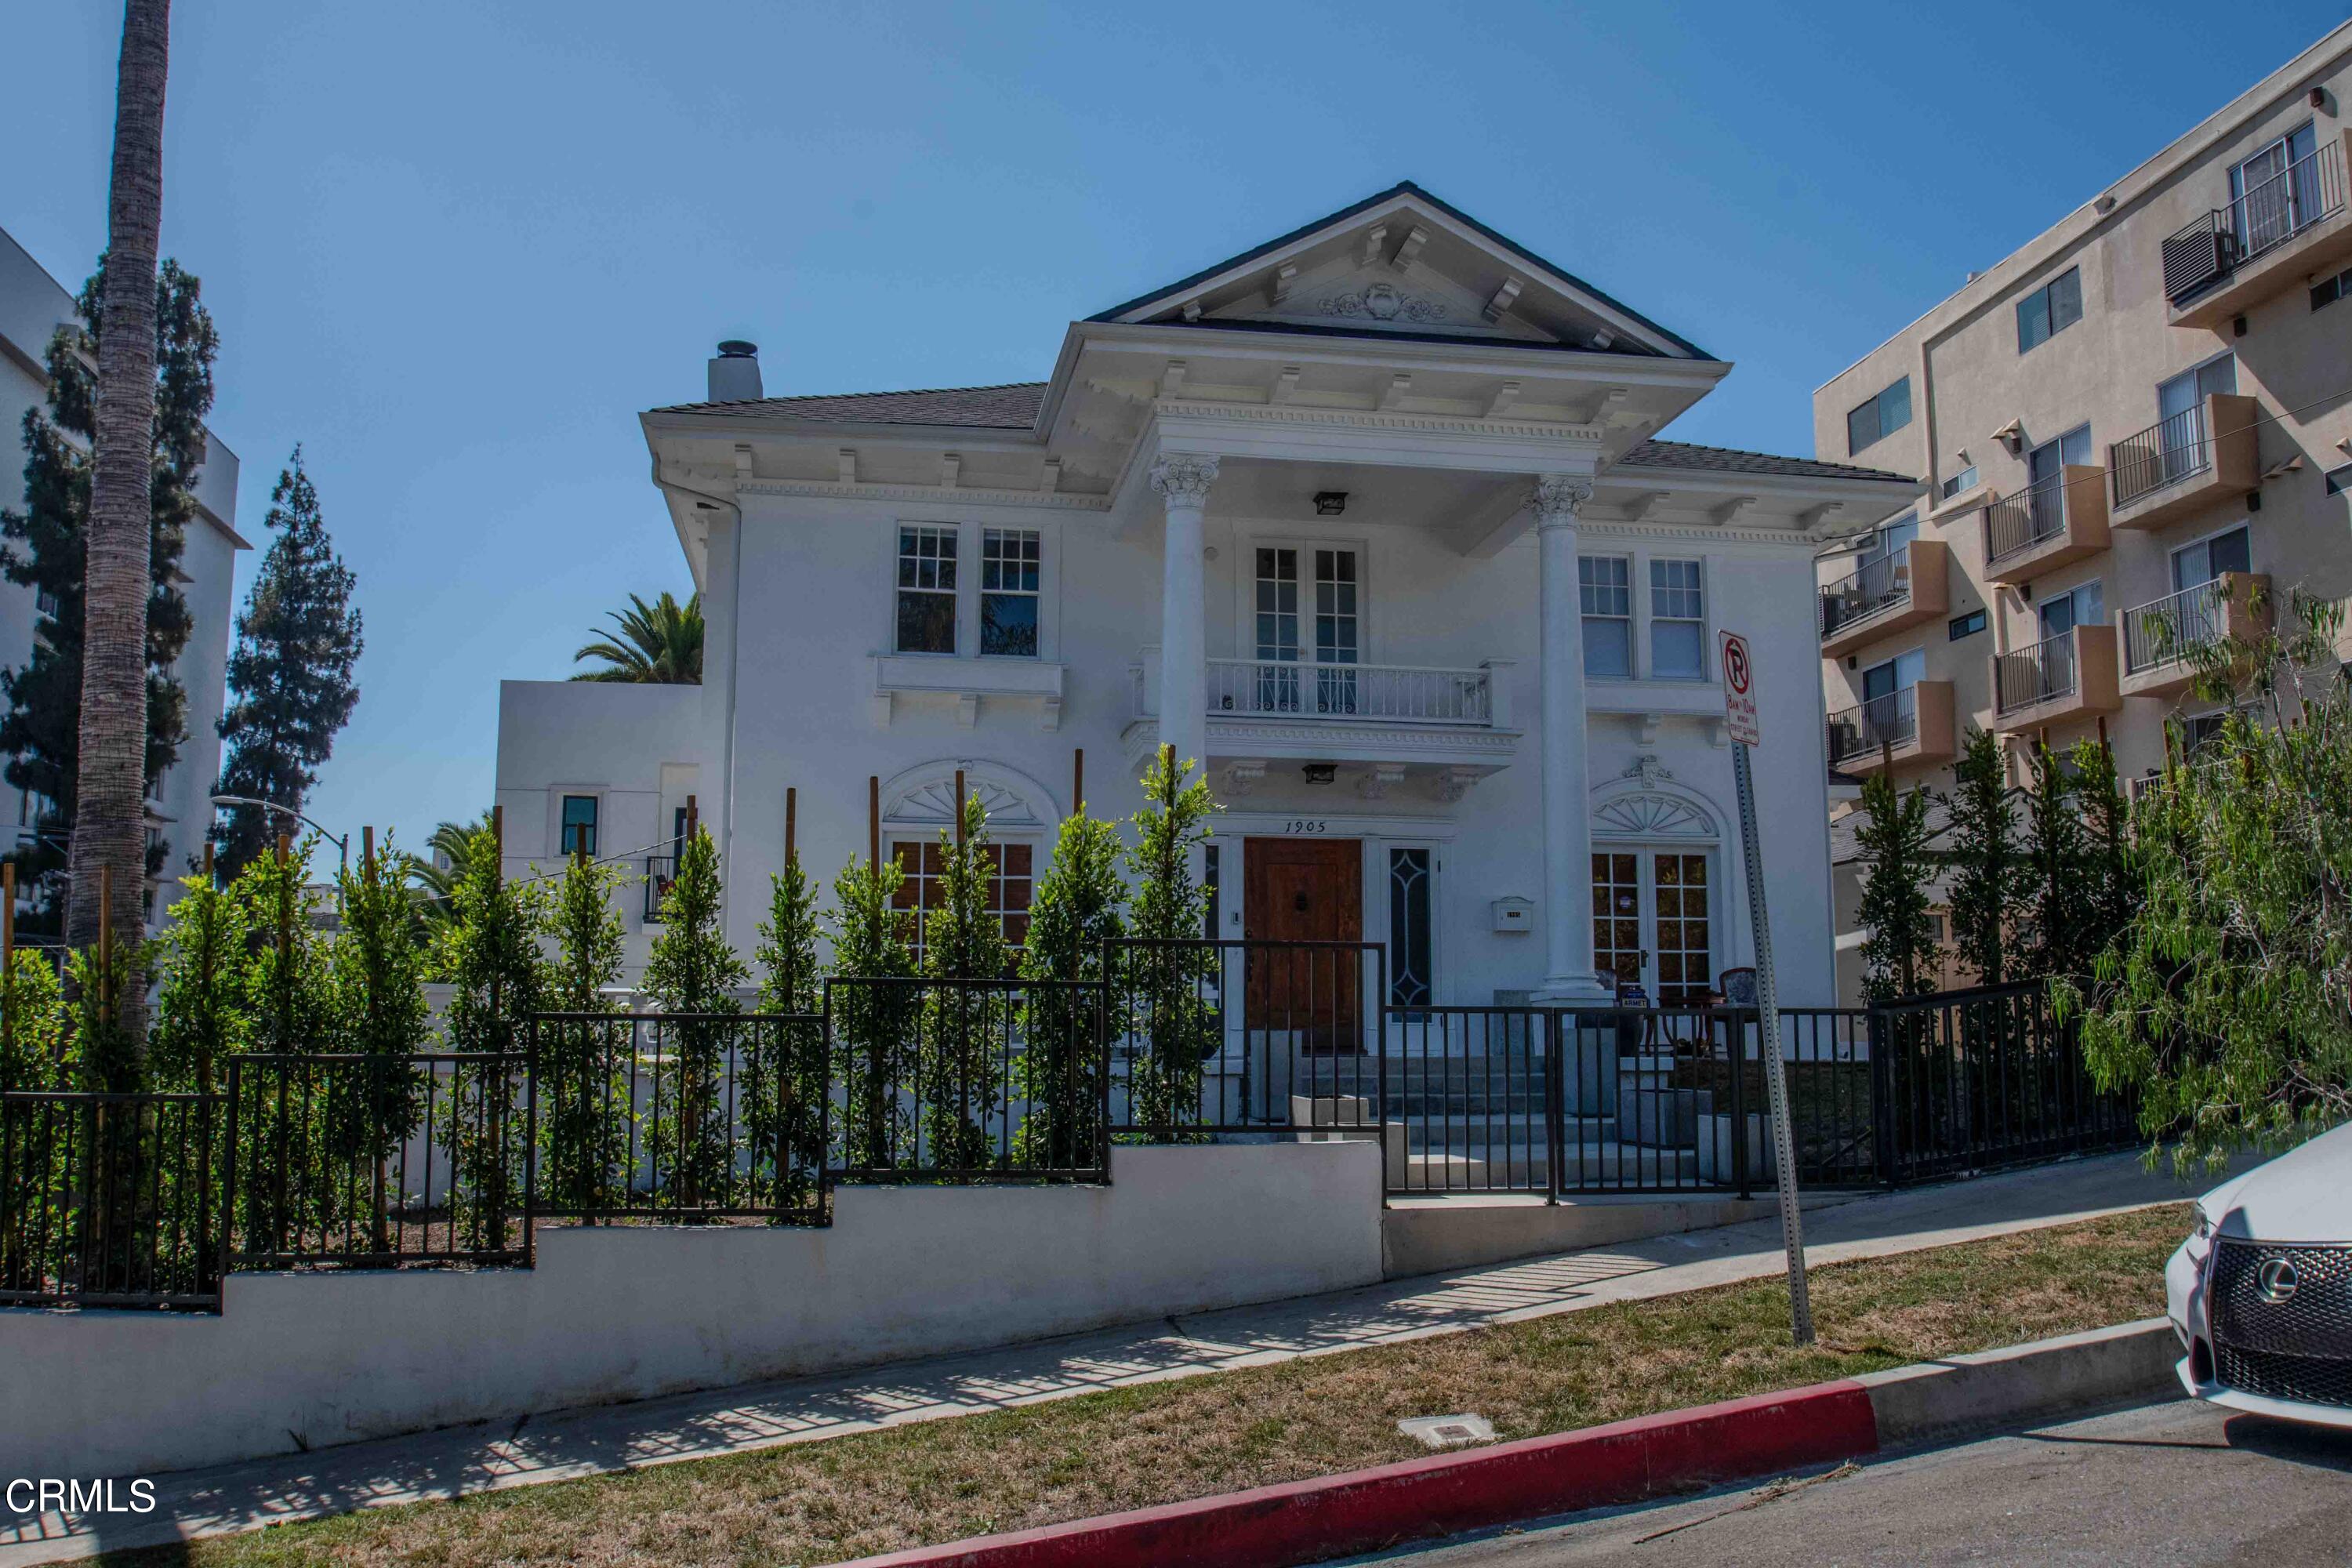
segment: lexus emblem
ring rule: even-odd
[[[2273,1304],[2284,1303],[2294,1295],[2300,1285],[2298,1270],[2290,1259],[2284,1258],[2272,1258],[2264,1260],[2258,1268],[2256,1280],[2259,1294],[2264,1300]]]

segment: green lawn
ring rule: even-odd
[[[1549,1433],[2157,1315],[2163,1310],[2162,1262],[2190,1223],[2185,1204],[2015,1236],[1815,1269],[1811,1288],[1820,1342],[1804,1352],[1789,1346],[1785,1286],[1775,1280],[1603,1307],[1375,1349],[1110,1391],[1018,1409],[436,1503],[411,1504],[105,1560],[118,1563],[426,1565],[479,1568],[519,1563],[811,1564],[1315,1476],[1415,1456],[1424,1451],[1395,1430],[1400,1417],[1470,1411],[1487,1415],[1504,1438]]]

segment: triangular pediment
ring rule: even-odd
[[[1096,317],[1093,321],[1352,335],[1395,335],[1692,359],[1710,358],[1686,340],[1408,183]]]

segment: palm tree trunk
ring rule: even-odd
[[[76,815],[71,843],[68,941],[77,944],[94,942],[100,921],[100,867],[112,870],[110,920],[121,952],[135,953],[142,929],[144,880],[144,757],[147,731],[146,642],[151,576],[152,454],[155,398],[157,258],[162,200],[163,122],[168,63],[169,0],[127,0],[119,68],[117,115],[109,211],[110,233],[100,317],[91,495],[87,531],[87,607]],[[121,992],[121,1019],[133,1041],[143,1039],[144,984],[135,973]]]

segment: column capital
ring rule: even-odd
[[[1551,474],[1538,477],[1530,500],[1539,528],[1575,525],[1580,509],[1594,494],[1594,486],[1591,479],[1580,476]]]
[[[1204,506],[1210,489],[1219,474],[1219,459],[1216,456],[1176,453],[1165,453],[1155,458],[1149,470],[1150,483],[1168,505]]]

